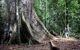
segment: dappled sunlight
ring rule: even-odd
[[[61,41],[77,41],[77,39],[68,37],[69,38],[61,38],[63,37],[59,38]]]
[[[60,37],[56,38],[52,38],[56,41],[65,41],[63,42],[72,41],[77,41],[77,39],[69,37],[67,38]]]
[[[52,46],[55,46],[59,48],[61,49],[59,50],[79,50],[80,48],[80,40],[78,40],[74,38],[69,37],[67,38],[60,37],[56,38],[54,40],[54,37],[52,41],[51,39],[52,43],[53,44],[55,44]]]

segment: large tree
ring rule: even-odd
[[[26,40],[30,40],[33,39],[39,42],[42,42],[43,39],[51,39],[52,37],[52,36],[49,32],[45,27],[38,17],[35,11],[33,6],[34,4],[34,0],[2,0],[6,5],[7,6],[3,5],[3,2],[2,5],[5,6],[6,10],[4,11],[8,13],[2,18],[7,19],[5,20],[4,21],[5,24],[3,24],[7,26],[4,26],[4,34],[2,42],[5,43],[5,42],[10,43],[12,43],[13,39],[15,41],[16,38],[17,40],[20,44],[22,40],[21,40],[24,34],[26,37],[25,36]],[[7,41],[5,40],[7,35],[9,34],[10,37],[9,38]]]

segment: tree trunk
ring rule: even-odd
[[[6,0],[7,7],[8,13],[8,21],[9,27],[7,28],[9,28],[8,32],[10,36],[10,38],[8,42],[9,43],[10,43],[15,39],[17,39],[19,43],[21,41],[20,36],[21,38],[20,34],[22,34],[21,32],[22,31],[24,32],[24,33],[23,34],[27,35],[25,36],[29,38],[30,39],[33,39],[41,43],[43,41],[41,40],[47,39],[51,39],[52,37],[52,36],[49,32],[45,27],[43,23],[41,22],[36,13],[33,4],[34,6],[34,0]],[[25,30],[22,30],[21,25],[21,21],[23,21],[24,24],[25,22],[25,26],[27,29],[27,31],[28,33],[25,32],[24,31]],[[29,35],[27,34],[31,34],[29,36],[31,37],[29,37],[27,36]],[[20,27],[21,29],[21,30],[20,32]],[[7,32],[6,33],[7,35]],[[16,38],[17,37],[19,38]]]
[[[22,16],[23,21],[26,23],[26,27],[27,26],[32,37],[36,40],[40,42],[44,39],[46,38],[51,39],[51,35],[47,29],[45,27],[38,17],[33,7],[33,3],[35,3],[33,1],[35,0],[21,0],[21,3],[22,7],[21,8],[22,12],[21,10]]]

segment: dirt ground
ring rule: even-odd
[[[53,40],[53,42],[55,45],[57,47],[61,50],[80,50],[80,40],[79,40],[72,38],[60,38]]]
[[[51,40],[55,47],[59,48],[61,50],[80,50],[80,40],[77,40],[73,38],[63,38],[59,37],[61,38],[57,38],[53,40]],[[23,44],[21,45],[0,45],[0,50],[51,50],[49,44],[44,44],[30,45]],[[53,48],[53,50],[54,50],[54,49]]]
[[[50,50],[49,45],[47,44],[43,45],[45,44],[32,45],[28,45],[22,44],[24,45],[2,45],[0,46],[0,50]]]

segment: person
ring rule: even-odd
[[[65,26],[64,34],[65,32],[65,36],[66,38],[69,37],[69,32],[70,32],[69,28],[70,30],[69,25],[68,23],[66,28]]]
[[[68,33],[69,33],[67,28],[65,26],[65,31],[64,31],[66,39],[68,37]]]

